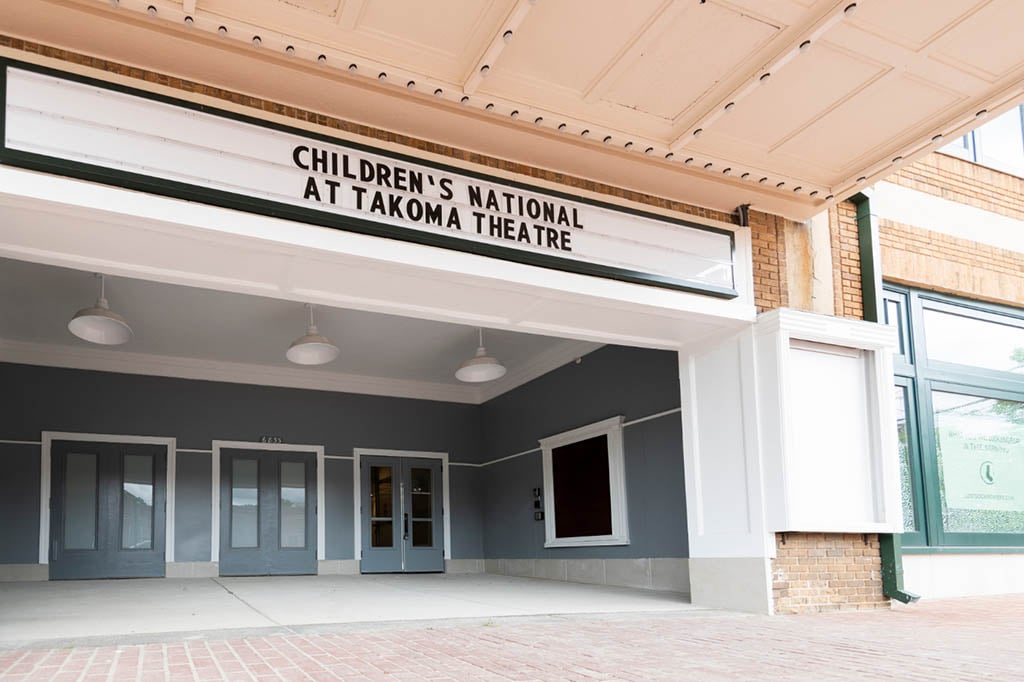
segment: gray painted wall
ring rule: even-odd
[[[211,481],[211,455],[202,453],[177,453],[175,508],[175,561],[210,561],[212,488]]]
[[[40,461],[38,445],[0,444],[0,520],[0,563],[34,563],[38,562]]]
[[[0,439],[38,441],[42,430],[176,437],[179,449],[210,449],[212,439],[256,441],[263,435],[280,436],[285,442],[323,444],[328,454],[351,456],[354,447],[448,452],[451,461],[479,461],[482,453],[479,406],[418,400],[64,369],[0,363]],[[0,503],[10,505],[19,522],[0,527],[0,562],[38,560],[38,446],[29,446],[30,455],[8,457],[9,450],[0,451],[0,488],[16,485],[24,500],[6,495]],[[177,471],[176,560],[209,561],[210,536],[210,454],[180,453]],[[351,461],[334,459],[325,469],[328,496],[326,558],[353,559]],[[468,519],[453,525],[453,558],[480,558],[483,551],[476,491],[456,491],[456,478],[474,486],[473,476],[452,476],[452,519]]]
[[[629,546],[544,549],[544,521],[534,521],[532,488],[543,487],[542,458],[539,451],[483,468],[484,508],[484,558],[627,558],[688,556],[683,471],[681,419],[676,413],[625,428],[624,443],[630,542]],[[621,414],[629,421],[680,407],[677,354],[670,352],[607,346],[584,357],[581,364],[569,364],[483,405],[484,440],[488,461],[538,447],[539,439]]]
[[[209,449],[213,439],[255,441],[263,435],[279,436],[286,442],[324,444],[328,455],[350,455],[355,447],[449,452],[451,462],[480,463],[537,447],[538,439],[621,413],[628,421],[680,406],[676,354],[667,352],[607,346],[586,356],[580,365],[568,364],[482,406],[41,367],[0,363],[0,439],[38,441],[42,430],[177,437],[179,449]],[[485,467],[450,466],[452,558],[611,558],[687,556],[680,418],[673,415],[626,428],[625,453],[631,544],[625,547],[543,549],[544,523],[533,521],[532,487],[543,487],[539,452]],[[38,557],[39,446],[0,445],[0,510],[6,522],[0,526],[0,563],[33,563]],[[176,560],[208,562],[210,543],[211,465],[209,453],[177,453]],[[326,558],[353,559],[352,460],[327,460],[325,471],[326,503]]]

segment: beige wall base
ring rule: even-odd
[[[322,560],[318,562],[318,575],[354,575],[359,574],[359,560]]]
[[[669,591],[688,594],[690,590],[689,560],[684,558],[641,558],[637,559],[489,559],[484,562],[484,568],[487,573],[520,577],[526,577],[584,583]]]
[[[484,573],[484,560],[480,559],[450,559],[445,561],[445,572],[449,574],[475,574]]]
[[[217,577],[219,574],[219,564],[216,562],[170,562],[166,564],[165,577],[170,578],[206,578]]]
[[[689,559],[692,604],[714,608],[763,614],[772,614],[771,578],[768,558],[752,557],[742,558],[693,558]]]
[[[0,582],[43,581],[49,580],[49,568],[47,564],[37,564],[0,564]]]

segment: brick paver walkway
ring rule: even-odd
[[[883,612],[766,617],[710,612],[635,615],[554,617],[532,620],[497,620],[487,623],[416,624],[357,626],[330,633],[259,636],[237,639],[187,638],[161,643],[0,651],[0,680],[329,680],[613,680],[894,679],[907,680],[1024,679],[1024,595],[931,602]]]

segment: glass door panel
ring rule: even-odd
[[[125,455],[123,459],[122,474],[122,494],[121,499],[122,515],[122,532],[121,545],[122,549],[151,549],[153,538],[153,503],[154,487],[153,482],[154,466],[153,457],[148,455]]]
[[[97,455],[92,453],[68,453],[66,458],[64,492],[64,508],[63,547],[68,550],[95,550],[98,509],[97,466]]]
[[[281,462],[280,481],[280,543],[282,548],[302,548],[306,546],[307,529],[306,518],[306,467],[303,462]]]
[[[259,491],[258,487],[259,471],[259,464],[257,460],[243,459],[239,458],[232,461],[231,472],[232,481],[231,492],[231,525],[230,532],[232,548],[254,548],[259,546]]]
[[[412,543],[414,547],[430,547],[433,543],[433,536],[432,525],[433,519],[432,488],[432,472],[430,468],[410,467],[410,490],[412,522]]]
[[[394,469],[389,466],[370,466],[371,547],[378,548],[390,548],[394,546]]]

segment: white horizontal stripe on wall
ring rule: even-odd
[[[870,193],[871,211],[881,219],[885,219],[1016,252],[1024,252],[1024,221],[887,182],[879,182]]]
[[[541,448],[537,447],[500,458],[481,463],[457,462],[449,462],[450,466],[484,467],[527,455],[541,452]],[[627,427],[681,412],[681,408],[675,408],[643,417],[623,423],[623,428]]]
[[[484,467],[534,453],[540,453],[542,449],[538,447],[482,463],[462,462],[449,462],[449,466]],[[623,424],[624,428],[645,422],[681,412],[681,407],[669,410],[628,421]],[[0,439],[0,444],[31,445],[41,445],[41,441],[6,440]],[[212,454],[212,450],[206,449],[175,448],[177,453],[185,453]],[[325,455],[325,459],[346,460],[352,460],[353,456],[337,455]]]

